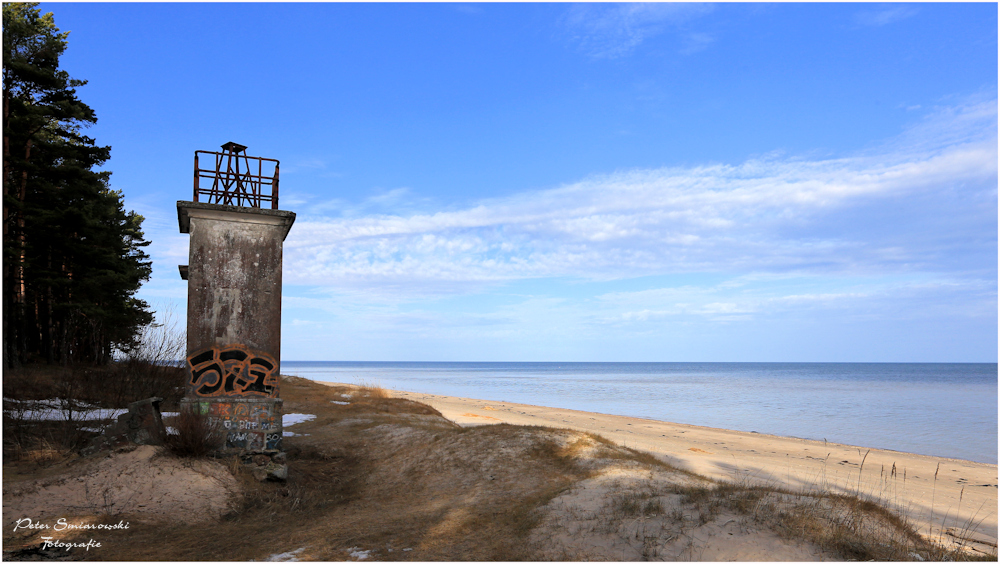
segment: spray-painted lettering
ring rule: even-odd
[[[274,373],[278,363],[268,354],[257,351],[251,351],[242,345],[236,344],[223,347],[214,347],[199,351],[189,356],[187,360],[190,374],[190,383],[196,395],[206,397],[240,395],[276,397],[278,389],[278,376]],[[237,403],[235,416],[244,416],[240,411],[241,405]],[[243,409],[250,409],[244,405]]]
[[[280,451],[282,440],[282,433],[268,433],[266,436],[266,449],[279,449]]]
[[[264,448],[264,437],[261,433],[241,432],[229,432],[227,436],[226,443],[226,448],[239,448],[251,450]]]
[[[226,440],[226,448],[240,448],[250,450],[280,450],[282,442],[282,434],[278,432],[267,433],[261,432],[231,430],[227,433]]]

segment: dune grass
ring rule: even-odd
[[[369,380],[363,379],[358,381],[358,389],[362,396],[366,398],[375,400],[380,399],[386,399],[390,398],[390,393],[382,386],[378,380]]]

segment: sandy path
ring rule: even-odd
[[[798,488],[822,488],[876,495],[901,509],[920,532],[931,537],[965,535],[977,541],[977,548],[986,550],[997,545],[998,469],[996,465],[800,439],[537,406],[397,391],[392,396],[410,399],[431,405],[448,418],[466,426],[503,423],[567,428],[596,433],[629,447],[654,453],[675,466],[714,478],[729,479],[748,477]]]

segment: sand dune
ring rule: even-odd
[[[919,532],[930,538],[967,536],[985,553],[997,546],[998,526],[997,512],[998,470],[996,465],[817,441],[695,426],[620,416],[502,402],[394,391],[392,395],[432,405],[446,417],[464,426],[504,423],[558,427],[596,433],[629,447],[651,452],[677,467],[716,479],[749,479],[801,489],[823,489],[876,496],[888,501],[909,518]]]
[[[258,559],[288,555],[307,560],[336,561],[347,559],[438,561],[450,560],[725,561],[910,560],[994,556],[997,532],[997,466],[812,441],[517,404],[399,392],[391,399],[381,387],[323,383],[289,377],[282,384],[285,413],[301,415],[286,443],[290,467],[288,483],[260,483],[239,463],[176,458],[166,448],[140,447],[83,459],[74,456],[45,469],[30,458],[5,463],[4,518],[50,520],[64,515],[90,523],[109,518],[131,520],[131,529],[91,535],[102,544],[96,557],[108,560]],[[4,560],[38,557],[41,530],[17,531],[6,526]],[[881,505],[895,506],[939,546],[921,542]],[[812,494],[832,491],[879,497],[886,504],[857,503],[854,498]],[[969,535],[977,542],[955,542],[952,535]],[[675,466],[658,465],[647,452]],[[702,476],[735,483],[710,484]],[[208,529],[214,542],[202,543]]]

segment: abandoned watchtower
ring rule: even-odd
[[[195,151],[193,200],[176,202],[180,232],[190,234],[189,263],[179,267],[182,279],[188,280],[187,330],[187,382],[183,408],[203,413],[223,427],[226,437],[223,449],[245,452],[273,452],[281,450],[282,425],[279,392],[282,267],[282,245],[295,219],[294,212],[278,210],[279,160],[246,156],[246,146],[231,142],[222,145],[221,152]]]

